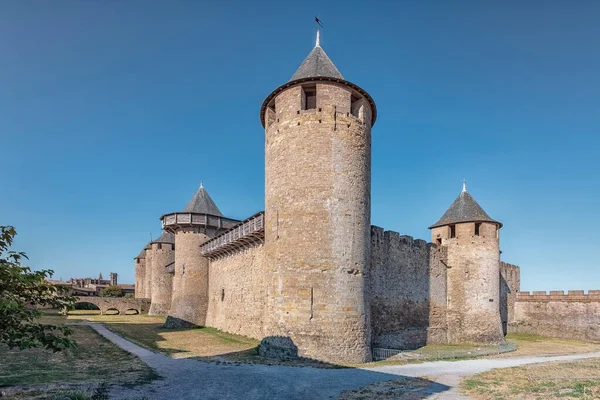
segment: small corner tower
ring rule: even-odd
[[[145,294],[144,289],[145,282],[146,256],[146,249],[149,244],[134,258],[135,270],[135,298],[144,298]]]
[[[369,261],[370,233],[371,130],[376,118],[375,102],[367,92],[344,78],[320,45],[318,32],[315,46],[288,82],[275,89],[263,102],[260,115],[265,131],[265,247],[270,284],[265,315],[264,336],[286,336],[298,347],[299,355],[334,362],[362,362],[370,360],[370,321],[366,295],[365,276]]]
[[[205,324],[208,304],[208,259],[200,255],[200,245],[211,238],[233,226],[239,221],[224,217],[205,189],[202,184],[182,211],[163,215],[161,219],[163,230],[174,235],[175,257],[175,263],[172,288],[171,304],[165,324],[166,328],[174,328],[197,325],[201,326]]]
[[[499,230],[503,225],[492,219],[466,190],[466,183],[463,183],[463,190],[438,222],[430,226],[433,242],[447,248],[447,308],[447,335],[449,343],[460,343],[465,342],[499,344],[504,342],[500,313],[500,267]]]
[[[163,232],[155,241],[151,242],[152,262],[152,291],[151,304],[148,315],[166,315],[171,307],[172,284],[173,278],[166,267],[174,261],[175,253],[174,233],[167,232]]]

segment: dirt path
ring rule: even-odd
[[[159,373],[164,379],[130,389],[115,389],[114,395],[118,397],[129,397],[144,396],[150,399],[242,399],[246,400],[279,399],[336,399],[342,391],[357,389],[377,382],[393,380],[402,377],[425,377],[433,382],[427,389],[416,391],[412,399],[468,399],[458,392],[457,386],[463,377],[497,368],[503,368],[548,361],[571,360],[596,357],[600,357],[600,353],[592,353],[551,357],[520,357],[500,359],[482,359],[448,362],[433,362],[396,366],[387,366],[365,369],[320,369],[308,367],[271,366],[261,365],[231,365],[205,362],[189,359],[175,359],[159,353],[155,353],[136,345],[113,333],[100,324],[89,323],[96,331],[125,350],[136,355]]]

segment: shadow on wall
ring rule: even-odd
[[[502,325],[503,333],[506,336],[508,332],[508,297],[511,290],[509,285],[505,277],[501,273],[500,280],[500,313]]]
[[[175,317],[168,315],[165,322],[162,328],[169,329],[178,329],[191,328],[198,327],[198,325],[180,318]]]

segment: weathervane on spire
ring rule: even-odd
[[[463,179],[463,185],[462,192],[467,192],[466,185],[466,179]]]
[[[317,30],[316,43],[315,47],[320,47],[320,28],[324,27],[321,21],[318,17],[315,16],[315,21],[317,24],[318,25]]]

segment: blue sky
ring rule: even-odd
[[[462,179],[467,178],[469,191],[492,217],[502,222],[501,243],[502,259],[521,266],[522,290],[600,289],[598,225],[600,118],[600,53],[598,49],[600,3],[589,1],[504,2],[452,1],[389,2],[339,1],[9,1],[0,1],[0,148],[2,152],[0,178],[0,225],[15,225],[19,233],[14,249],[27,251],[32,267],[55,269],[57,279],[119,272],[121,282],[133,282],[133,258],[152,235],[160,235],[159,215],[182,209],[202,180],[224,215],[242,219],[264,208],[264,135],[258,116],[261,102],[273,89],[289,79],[314,44],[316,14],[325,22],[321,44],[346,78],[367,90],[378,104],[378,120],[373,129],[372,224],[429,241],[429,225],[437,220],[460,192]]]

